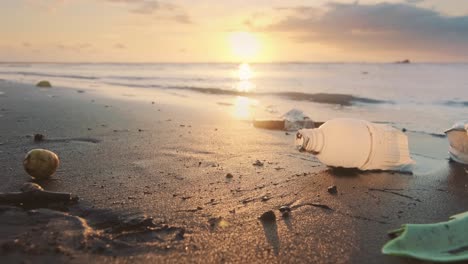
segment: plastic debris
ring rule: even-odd
[[[399,229],[390,232],[389,235],[396,235],[396,238],[386,243],[382,249],[382,253],[391,255],[411,257],[422,260],[438,262],[468,261],[468,211],[451,217],[450,220],[446,222],[427,224],[405,224]]]
[[[254,127],[273,130],[277,130],[296,131],[303,128],[314,128],[317,124],[311,119],[303,113],[303,111],[296,109],[292,109],[283,115],[277,120],[254,120],[253,123]]]
[[[48,150],[42,149],[34,149],[29,151],[25,157],[23,164],[24,168],[28,174],[35,178],[40,179],[44,179],[48,178],[55,173],[59,165],[59,159],[57,155],[53,152]]]
[[[460,121],[456,123],[449,129],[445,131],[450,144],[449,149],[449,154],[451,159],[459,163],[468,164],[468,120],[463,120],[465,121]]]
[[[313,153],[324,164],[332,167],[357,168],[361,170],[399,170],[408,171],[414,163],[410,156],[408,146],[408,140],[406,135],[400,131],[387,125],[379,124],[375,124],[367,121],[355,119],[339,118],[330,120],[326,122],[318,128],[314,129],[301,129],[296,135],[296,140],[295,144],[303,150]]]

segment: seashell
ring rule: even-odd
[[[42,149],[34,149],[29,151],[26,156],[23,162],[24,168],[28,174],[35,178],[40,179],[44,179],[48,178],[55,173],[59,165],[59,159],[57,155],[53,152],[48,150]]]

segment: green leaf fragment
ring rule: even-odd
[[[422,260],[441,262],[447,262],[468,260],[468,211],[451,217],[450,220],[446,222],[427,224],[405,224],[401,228],[389,232],[389,235],[396,235],[396,238],[386,243],[382,249],[382,253],[391,255],[411,257]]]

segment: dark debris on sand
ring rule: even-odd
[[[338,190],[337,192],[337,186],[335,185],[331,186],[330,185],[327,189],[327,191],[331,194],[337,194]]]
[[[39,134],[34,134],[34,142],[40,142],[44,140],[45,138],[46,137],[42,134],[37,133]]]
[[[39,185],[32,183],[25,183],[22,188],[23,192],[7,193],[0,193],[0,232],[2,236],[0,240],[0,255],[21,254],[33,255],[72,256],[78,253],[85,253],[101,255],[126,256],[132,256],[138,253],[164,251],[183,240],[186,232],[185,228],[167,225],[162,222],[155,222],[153,218],[138,214],[123,215],[106,210],[96,210],[88,208],[81,208],[76,205],[77,200],[70,194],[45,191]],[[64,208],[68,213],[54,210],[57,203],[61,203],[70,208]]]
[[[276,221],[276,217],[275,213],[271,210],[268,211],[263,213],[259,218],[259,220],[263,221],[264,222],[272,222]]]

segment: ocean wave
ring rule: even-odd
[[[243,92],[232,90],[228,90],[216,88],[207,88],[187,86],[170,86],[166,88],[173,89],[177,89],[188,90],[208,94],[229,95],[252,96],[257,96],[270,95],[284,97],[291,100],[298,101],[307,101],[319,103],[332,104],[338,105],[349,106],[357,103],[374,104],[391,103],[390,101],[374,99],[370,98],[356,96],[348,94],[324,93],[310,93],[288,92],[264,93],[247,92]]]
[[[1,74],[14,74],[28,76],[48,77],[53,78],[64,78],[77,79],[96,80],[100,78],[98,77],[88,76],[78,75],[56,74],[52,74],[36,72],[30,72],[18,71],[14,72],[5,71],[1,72],[0,73]]]
[[[447,106],[462,107],[467,107],[468,105],[468,101],[463,101],[447,100],[449,101],[444,101],[443,104]]]
[[[157,88],[161,89],[184,90],[196,92],[205,94],[220,95],[245,96],[249,97],[258,96],[277,96],[296,101],[307,101],[319,103],[339,105],[346,106],[350,106],[357,103],[372,104],[394,103],[389,101],[357,96],[348,94],[326,93],[310,93],[288,92],[243,92],[235,90],[230,90],[218,88],[201,87],[193,86],[169,86],[141,84],[133,84],[114,82],[107,82],[105,84],[139,88]]]
[[[364,97],[360,97],[348,94],[326,93],[310,93],[288,92],[275,93],[275,94],[292,100],[301,101],[307,101],[319,103],[332,104],[347,106],[357,103],[374,104],[391,103],[390,101],[368,98]]]

